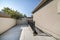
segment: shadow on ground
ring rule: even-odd
[[[25,27],[27,25],[16,25],[16,26],[7,31],[1,35],[0,36],[0,40],[19,40],[21,34],[22,28],[20,27]]]

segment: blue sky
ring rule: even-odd
[[[4,8],[4,7],[8,7],[18,11],[21,13],[28,15],[26,16],[31,16],[32,14],[33,9],[38,5],[38,2],[39,4],[41,0],[0,0],[0,10]]]

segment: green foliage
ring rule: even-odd
[[[26,16],[22,14],[17,11],[11,9],[7,7],[6,7],[3,9],[1,10],[11,16],[11,18],[12,18],[18,19],[23,17]]]
[[[25,15],[24,13],[24,17],[28,17]]]

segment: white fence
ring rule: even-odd
[[[0,34],[4,32],[16,24],[16,20],[11,18],[0,18]]]

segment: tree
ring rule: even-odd
[[[24,17],[28,17],[25,15],[24,13]]]
[[[19,19],[20,18],[24,17],[24,15],[17,11],[11,9],[7,7],[3,7],[5,8],[1,10],[11,16],[11,18]]]

